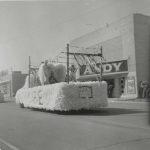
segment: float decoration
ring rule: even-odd
[[[70,53],[69,50],[69,44],[67,44],[67,65],[66,63],[67,68],[62,64],[53,64],[46,61],[40,65],[38,69],[31,66],[30,56],[29,59],[29,74],[26,79],[26,81],[24,87],[18,90],[16,94],[16,103],[21,105],[23,107],[42,109],[54,111],[56,110],[63,111],[75,110],[86,109],[91,109],[92,110],[99,109],[108,105],[107,98],[107,84],[105,81],[101,81],[102,79],[102,71],[100,71],[101,77],[99,81],[97,81],[79,82],[76,78],[75,74],[76,74],[78,67],[77,69],[74,65],[69,66],[69,55],[74,55],[75,59],[78,60],[78,58],[77,57],[81,55],[85,57],[91,57],[95,56],[102,57],[102,54],[92,54]]]

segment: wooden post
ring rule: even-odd
[[[30,69],[31,63],[30,65],[31,62],[30,57],[29,55],[29,80],[27,81],[29,81],[28,85],[29,83],[29,89],[30,87]]]
[[[67,44],[67,82],[69,85],[69,44]]]
[[[11,74],[10,87],[10,97],[13,97],[13,68],[11,66]]]
[[[103,63],[101,59],[101,75],[99,76],[101,76],[100,80],[102,81],[103,77]],[[101,52],[101,56],[103,60],[103,47],[101,46],[100,50]]]

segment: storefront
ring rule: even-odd
[[[17,71],[9,72],[11,71],[6,71],[6,74],[4,71],[0,71],[0,89],[1,93],[3,93],[6,98],[10,97],[15,95],[18,89],[22,88],[25,82],[25,77],[26,79],[27,74],[23,74],[21,71]]]
[[[75,39],[70,42],[70,45],[74,48],[70,49],[74,52],[77,51],[90,53],[94,53],[98,51],[100,52],[100,47],[104,48],[103,49],[103,54],[105,61],[103,61],[103,79],[108,82],[108,88],[109,97],[135,98],[139,96],[140,84],[142,82],[146,82],[150,84],[149,78],[150,76],[150,63],[149,38],[150,33],[149,29],[150,21],[150,17],[139,14],[133,14],[123,18],[113,23],[108,26],[104,27]],[[95,80],[97,76],[94,73],[83,78],[82,75],[89,74],[91,71],[88,66],[86,68],[84,65],[85,70],[80,75],[81,79],[84,80],[90,78],[90,80]],[[94,77],[95,75],[95,79],[91,78],[91,75]]]
[[[10,81],[6,81],[0,82],[0,91],[4,96],[6,98],[10,97],[12,93],[12,91],[11,87],[12,89],[11,85],[11,81],[9,80]]]
[[[107,82],[108,86],[108,97],[123,97],[121,96],[125,95],[126,90],[126,86],[125,84],[127,79],[128,71],[128,65],[127,60],[119,60],[121,61],[108,62],[104,63],[103,66],[103,79]]]
[[[106,81],[108,85],[108,97],[121,97],[126,94],[127,88],[127,84],[124,83],[126,83],[128,78],[127,79],[128,71],[128,61],[126,60],[118,60],[120,61],[104,62],[102,65],[102,79]],[[89,65],[86,65],[80,66],[78,74],[78,80],[83,81],[94,81],[98,80],[99,75],[100,77],[101,71],[99,63],[95,64],[97,72],[94,72]],[[99,69],[99,73],[98,71]]]

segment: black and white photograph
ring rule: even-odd
[[[150,0],[15,0],[0,0],[0,150],[150,150]]]

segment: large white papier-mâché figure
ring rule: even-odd
[[[65,81],[66,73],[66,69],[64,65],[60,64],[56,64],[48,63],[48,61],[44,61],[46,62],[41,64],[39,69],[38,71],[38,75],[41,85],[49,84],[54,83],[55,80],[55,84],[57,82],[63,82]],[[51,82],[51,81],[53,77],[53,82]]]
[[[32,72],[30,75],[30,87],[34,87],[36,86],[49,84],[61,82],[65,82],[66,73],[66,69],[64,65],[60,64],[54,64],[48,63],[47,59],[44,63],[41,63],[39,69],[37,73]],[[29,74],[26,78],[25,83],[23,87],[24,88],[29,88]]]

